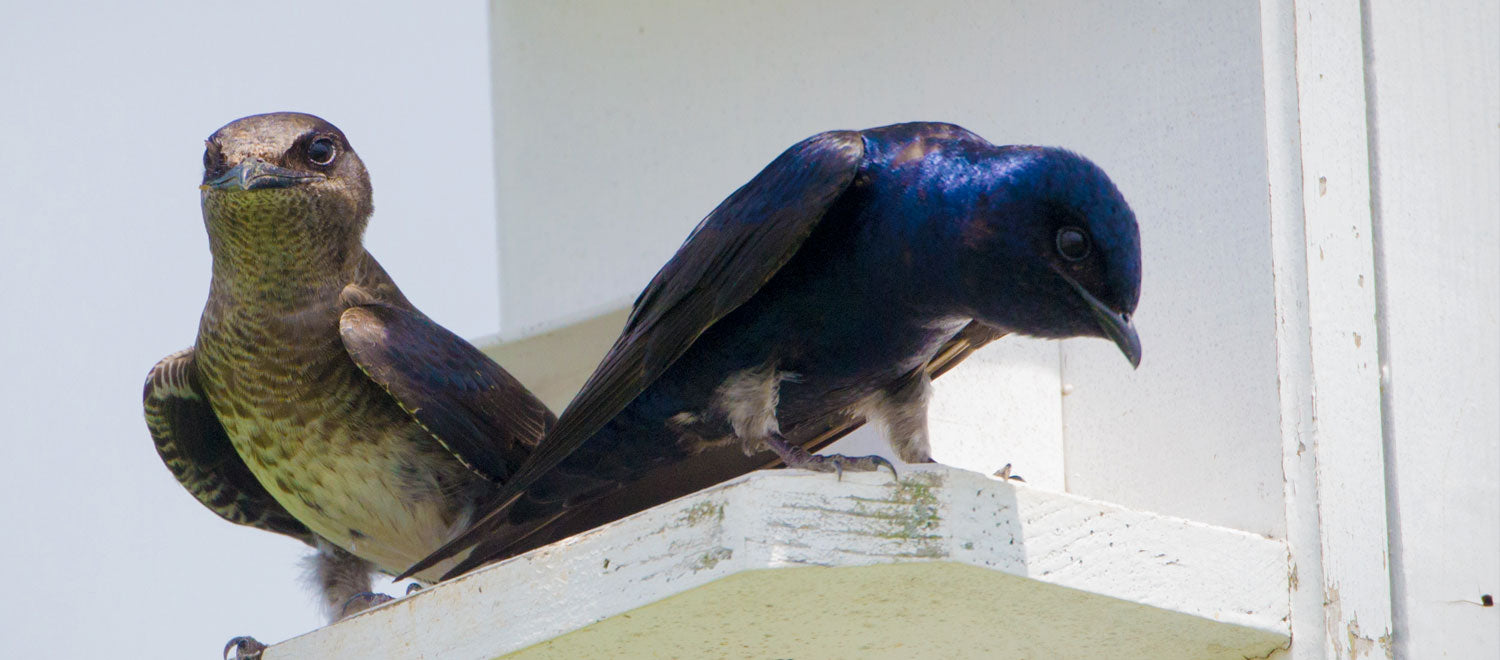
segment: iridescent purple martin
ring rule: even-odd
[[[244,117],[221,128],[207,140],[200,200],[212,255],[212,278],[194,346],[165,358],[150,371],[143,394],[146,420],[160,456],[176,479],[205,506],[229,521],[290,536],[317,548],[312,575],[331,619],[367,605],[371,571],[399,572],[463,530],[556,419],[528,390],[473,346],[435,323],[412,305],[361,243],[373,206],[369,174],[341,130],[318,117],[291,112]],[[417,576],[431,581],[442,571]]]
[[[814,470],[874,470],[885,462],[873,457],[818,456],[812,452],[866,420],[881,422],[897,455],[907,462],[929,461],[926,414],[931,378],[988,341],[1008,333],[1047,338],[1100,337],[1115,342],[1132,366],[1138,366],[1142,349],[1131,319],[1140,295],[1141,265],[1138,223],[1121,193],[1098,166],[1069,150],[1030,146],[997,146],[951,123],[908,123],[867,130],[824,132],[792,146],[707,216],[640,295],[619,339],[552,429],[501,490],[500,505],[462,535],[411,569],[418,572],[471,547],[473,551],[450,575],[509,556],[776,462]]]

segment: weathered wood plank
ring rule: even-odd
[[[737,622],[736,608],[795,609],[803,596],[822,600],[840,626],[817,626],[817,635],[798,635],[813,646],[799,646],[773,635],[763,650],[801,657],[821,657],[830,650],[916,643],[900,622],[920,603],[920,620],[983,627],[989,637],[969,652],[1024,643],[1043,649],[1077,638],[1093,645],[1132,638],[1154,654],[1113,657],[1240,657],[1265,654],[1287,642],[1287,558],[1281,541],[994,480],[974,473],[937,468],[907,474],[898,484],[887,475],[852,474],[839,481],[825,475],[784,471],[761,471],[466,576],[271,648],[267,659],[328,657],[479,658],[515,652],[606,620],[611,622],[583,635],[622,648],[653,648],[654,644],[738,643],[782,629]],[[962,593],[944,594],[942,584],[982,585],[990,597],[979,603]],[[1046,639],[1019,638],[1025,631],[1075,621]],[[675,616],[712,633],[689,633],[658,624]],[[920,564],[922,568],[859,571],[853,567]],[[1032,612],[1014,629],[1017,612]]]

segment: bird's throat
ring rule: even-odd
[[[251,299],[278,306],[300,307],[311,301],[334,295],[350,280],[359,255],[363,254],[358,235],[346,236],[348,223],[322,218],[313,203],[293,191],[255,190],[205,196],[203,207],[213,262],[212,293],[244,300]]]

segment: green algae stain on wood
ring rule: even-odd
[[[939,558],[948,556],[939,528],[942,521],[937,493],[943,484],[943,476],[935,473],[918,473],[891,484],[889,498],[850,497],[857,504],[849,514],[872,520],[870,535],[916,545],[891,555],[900,557]]]

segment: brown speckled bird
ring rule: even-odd
[[[316,547],[313,576],[331,620],[369,604],[356,597],[371,590],[371,571],[400,572],[463,530],[484,501],[527,454],[556,418],[539,400],[482,352],[417,311],[361,243],[372,206],[369,174],[339,128],[307,114],[277,113],[239,118],[208,138],[200,197],[213,260],[210,292],[193,347],[162,359],[149,374],[143,395],[146,419],[158,451],[173,475],[203,504],[227,520],[290,536]],[[416,577],[429,581],[444,572],[440,567]]]

